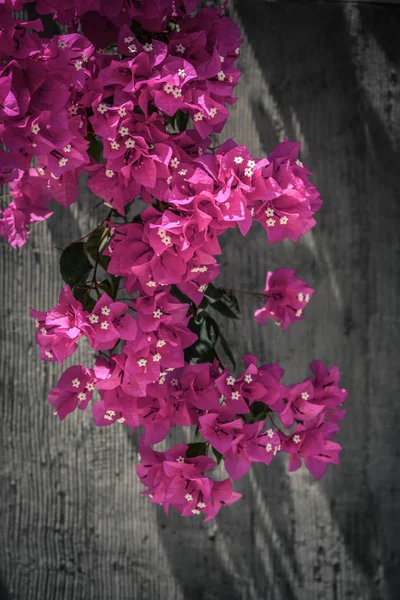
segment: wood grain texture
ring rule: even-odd
[[[288,475],[283,455],[269,469],[257,464],[250,475],[235,487],[245,495],[242,501],[222,512],[216,521],[206,524],[171,513],[169,519],[139,495],[140,487],[134,472],[137,438],[122,427],[95,428],[88,410],[59,423],[45,399],[56,380],[61,368],[39,362],[28,306],[44,310],[55,304],[60,287],[57,249],[92,228],[101,217],[91,208],[96,201],[83,186],[79,203],[66,211],[57,206],[52,220],[36,226],[27,246],[17,252],[1,243],[0,260],[1,302],[0,545],[0,598],[15,600],[367,600],[396,600],[400,595],[400,483],[398,474],[400,405],[397,400],[399,369],[396,353],[399,346],[399,187],[400,103],[398,31],[400,20],[399,7],[330,3],[272,3],[259,0],[235,0],[231,9],[246,34],[241,58],[242,78],[236,93],[239,98],[223,137],[234,136],[259,157],[285,137],[302,141],[302,158],[315,174],[314,179],[325,200],[316,228],[295,244],[289,243],[267,246],[264,231],[257,227],[244,239],[232,232],[223,239],[221,285],[257,291],[263,286],[266,271],[287,265],[317,289],[304,319],[284,334],[273,325],[261,328],[253,322],[254,301],[242,298],[243,323],[228,325],[227,336],[238,358],[244,352],[255,352],[263,362],[278,360],[285,369],[287,384],[308,376],[308,363],[315,358],[341,366],[344,386],[349,389],[348,412],[339,437],[344,448],[341,467],[331,468],[322,482],[314,482],[306,471]],[[91,364],[91,352],[83,348],[73,362]]]

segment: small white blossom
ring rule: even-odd
[[[227,386],[228,385],[234,385],[235,381],[235,378],[232,376],[228,376],[226,379]]]
[[[218,111],[217,112],[217,108],[213,107],[211,109],[210,107],[209,114],[210,118],[214,118],[216,115]]]
[[[297,444],[299,444],[301,442],[301,438],[299,434],[298,436],[297,434],[293,436],[293,441]]]
[[[208,285],[206,284],[201,284],[203,285],[199,286],[198,291],[202,293],[206,291],[208,287]]]
[[[67,165],[68,159],[66,157],[62,157],[58,162],[59,167],[63,167]]]
[[[147,52],[151,52],[153,50],[153,46],[152,43],[146,43],[143,45],[143,49]]]
[[[187,174],[187,169],[183,169],[179,171],[179,175],[184,176]]]
[[[175,87],[173,90],[173,95],[176,99],[181,97],[182,95],[182,90],[179,88]]]
[[[266,446],[266,452],[270,452],[272,449],[272,445],[269,443],[267,443]]]
[[[85,387],[89,392],[94,391],[95,387],[94,383],[92,382],[88,382]]]
[[[126,127],[121,127],[119,130],[120,135],[123,137],[124,137],[129,134],[129,129]]]
[[[134,42],[134,37],[130,36],[129,36],[125,38],[124,39],[124,43],[128,44],[132,42],[133,40]]]
[[[179,456],[176,460],[176,462],[181,463],[179,464],[183,464],[185,462],[185,458],[183,456]]]
[[[99,319],[99,316],[94,314],[92,314],[89,318],[90,323],[93,324],[98,323]]]
[[[270,218],[266,220],[266,223],[268,227],[276,226],[275,225],[275,220],[272,218]]]
[[[106,169],[105,174],[108,178],[112,178],[115,175],[114,171],[110,170],[111,169]]]
[[[153,311],[153,318],[157,319],[161,318],[162,314],[163,314],[161,310],[160,309],[156,309],[158,310]]]
[[[177,168],[180,163],[180,162],[177,157],[174,157],[170,162],[170,166],[174,168]]]
[[[75,63],[75,67],[77,71],[80,71],[82,68],[82,61],[78,60]]]
[[[237,164],[239,164],[243,163],[244,160],[242,156],[237,156],[234,158],[234,162]]]
[[[302,392],[301,394],[301,398],[304,400],[308,400],[310,398],[310,394],[309,396],[308,392]]]
[[[143,358],[142,358],[138,360],[137,363],[139,367],[145,367],[147,364],[147,360]]]
[[[58,44],[58,48],[63,49],[65,49],[67,47],[67,43],[63,40],[59,40]]]
[[[186,77],[187,75],[184,69],[179,69],[178,72],[179,77],[182,78],[182,79]]]
[[[37,124],[33,124],[31,128],[32,133],[36,135],[39,133],[40,129],[39,125]]]
[[[274,215],[274,210],[271,208],[267,208],[265,211],[266,216],[269,217],[275,216]]]
[[[194,121],[199,121],[203,120],[203,116],[201,112],[199,111],[194,114]]]
[[[72,146],[73,145],[69,144],[67,145],[63,148],[63,150],[64,152],[69,153],[71,151],[72,147]]]
[[[110,324],[106,321],[103,321],[101,324],[101,329],[105,330],[108,329],[109,325]]]
[[[156,346],[156,347],[161,348],[165,346],[166,345],[166,341],[161,339],[157,341]]]
[[[130,138],[126,140],[125,143],[126,148],[131,149],[129,148],[134,148],[136,143],[136,141]]]
[[[132,44],[128,46],[128,50],[132,53],[136,53],[137,51],[137,46],[134,44]]]
[[[250,167],[246,167],[244,172],[245,174],[245,176],[250,177],[253,175],[253,171]]]
[[[218,72],[217,76],[218,80],[222,82],[223,81],[224,81],[226,77],[225,73],[222,70]]]
[[[298,309],[300,310],[297,310],[295,314],[296,314],[296,317],[300,317],[301,316],[303,312],[302,309]]]
[[[253,380],[251,375],[250,374],[246,374],[248,375],[245,375],[245,379],[246,383],[251,383]]]
[[[105,114],[108,110],[108,108],[106,104],[102,103],[101,102],[97,108],[97,111],[101,113],[101,114]]]
[[[203,509],[201,508],[206,508],[206,504],[202,502],[199,502],[197,505],[198,508]]]
[[[162,357],[161,354],[157,353],[153,356],[153,360],[154,362],[158,362],[160,361]]]
[[[274,436],[274,431],[272,429],[268,429],[267,432],[267,434],[269,438],[273,438]]]
[[[179,53],[183,54],[184,53],[186,48],[181,44],[177,44],[179,45],[176,45],[175,49],[177,53]]]
[[[191,510],[192,514],[197,515],[201,514],[199,510],[197,509],[193,509]]]
[[[285,225],[288,223],[288,217],[286,216],[282,216],[280,219],[280,224]]]
[[[52,358],[53,357],[53,353],[50,351],[45,351],[45,354],[48,358]]]
[[[82,392],[80,392],[77,397],[79,401],[83,401],[87,399],[86,393]]]
[[[303,163],[298,159],[296,161],[296,165],[301,166],[299,167],[303,167]]]
[[[171,83],[166,83],[163,88],[164,91],[168,94],[173,93],[174,87]]]
[[[191,494],[187,493],[185,496],[185,499],[188,501],[193,501],[193,496]]]
[[[304,301],[304,297],[303,293],[299,293],[298,296],[298,300],[300,301]]]
[[[77,378],[76,378],[72,380],[72,385],[74,388],[78,388],[80,384],[80,380]]]
[[[118,110],[118,114],[121,118],[126,116],[126,111],[125,107],[122,107]]]
[[[115,140],[114,139],[111,143],[111,148],[114,150],[118,150],[120,146],[120,144]]]
[[[238,400],[240,397],[240,393],[237,391],[233,392],[232,391],[231,398],[231,399],[236,400]]]

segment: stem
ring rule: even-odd
[[[265,294],[261,293],[257,293],[244,290],[226,289],[225,288],[222,290],[228,293],[240,293],[249,295],[257,297],[265,297]]]

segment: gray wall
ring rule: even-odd
[[[267,246],[264,231],[256,228],[243,240],[233,232],[224,239],[221,284],[234,288],[261,289],[266,270],[284,266],[295,268],[316,290],[305,319],[284,334],[273,325],[260,328],[252,321],[253,300],[242,300],[243,323],[228,326],[228,338],[237,356],[251,350],[265,362],[277,359],[286,370],[287,384],[308,376],[308,363],[315,358],[340,365],[348,395],[346,418],[338,439],[344,448],[340,467],[330,467],[322,482],[313,481],[306,471],[288,475],[284,455],[267,468],[259,464],[237,487],[245,497],[208,524],[172,513],[169,519],[138,494],[141,488],[134,471],[137,438],[122,427],[96,428],[88,410],[59,423],[45,397],[59,375],[60,366],[40,364],[28,307],[46,309],[55,304],[60,286],[57,263],[60,248],[82,235],[100,219],[93,207],[96,200],[83,190],[79,203],[66,211],[57,206],[52,220],[36,226],[27,246],[18,251],[0,243],[1,311],[0,418],[0,598],[18,600],[259,600],[394,600],[400,597],[399,546],[400,542],[398,457],[400,453],[397,349],[399,341],[399,169],[400,119],[399,44],[400,7],[396,3],[233,0],[233,14],[242,24],[246,38],[241,59],[243,76],[236,95],[240,97],[224,134],[246,144],[259,157],[285,136],[302,141],[302,158],[312,170],[325,202],[316,228],[295,245],[290,242]],[[90,352],[81,351],[81,358],[90,364]]]

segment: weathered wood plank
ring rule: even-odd
[[[239,99],[223,137],[234,135],[259,157],[285,136],[302,140],[304,161],[311,167],[325,201],[316,229],[295,245],[290,243],[267,247],[264,231],[255,228],[243,241],[237,233],[225,236],[221,283],[234,288],[257,289],[263,286],[266,271],[283,265],[294,268],[317,289],[304,320],[284,334],[274,326],[260,329],[251,319],[254,302],[243,296],[244,323],[228,325],[228,337],[237,355],[252,351],[264,361],[278,360],[286,370],[287,383],[306,377],[309,362],[316,358],[341,365],[344,385],[349,388],[348,413],[339,438],[344,447],[341,467],[331,468],[322,483],[313,482],[307,473],[286,474],[284,456],[268,469],[257,464],[251,476],[237,485],[245,498],[208,525],[171,514],[169,519],[139,496],[140,487],[134,472],[137,440],[122,428],[96,429],[88,411],[59,423],[46,403],[47,390],[55,383],[60,367],[39,363],[27,306],[44,309],[54,304],[60,287],[56,250],[93,227],[99,218],[89,207],[96,202],[84,189],[79,203],[68,212],[57,207],[52,222],[37,225],[27,247],[17,252],[1,243],[0,272],[2,295],[1,328],[0,521],[0,597],[15,600],[157,600],[232,600],[289,600],[396,599],[399,595],[399,478],[397,474],[399,407],[396,398],[399,371],[396,354],[399,338],[399,216],[397,164],[400,140],[399,65],[400,51],[396,42],[400,15],[399,7],[348,3],[264,2],[260,0],[235,0],[232,7],[247,36],[241,59],[243,77],[236,94]],[[90,363],[90,351],[82,349],[79,358]]]

